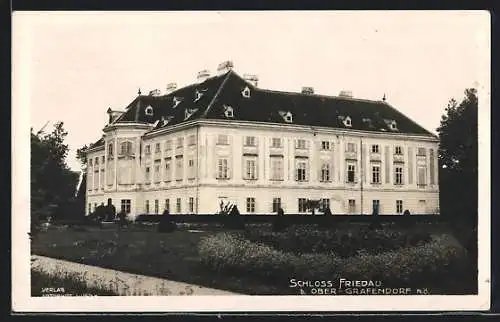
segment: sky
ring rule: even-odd
[[[341,90],[350,90],[356,98],[379,100],[386,94],[387,102],[428,130],[435,132],[450,98],[461,100],[465,89],[472,87],[484,88],[489,81],[489,16],[487,12],[447,11],[401,11],[240,12],[157,12],[151,13],[115,12],[16,12],[13,16],[13,75],[15,92],[23,98],[23,104],[19,107],[23,113],[29,113],[29,124],[25,124],[27,132],[32,127],[37,131],[48,122],[47,131],[58,121],[63,121],[68,134],[66,142],[71,148],[66,162],[74,170],[81,169],[76,157],[76,149],[99,139],[107,120],[106,109],[123,110],[136,96],[139,87],[143,94],[158,88],[163,94],[168,83],[176,82],[179,87],[193,83],[199,70],[207,69],[214,75],[220,62],[233,60],[235,71],[240,74],[249,73],[258,75],[260,88],[299,92],[303,86],[312,86],[317,94],[338,95]]]

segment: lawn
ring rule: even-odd
[[[278,269],[273,277],[262,278],[266,271],[270,272],[277,267],[265,260],[253,269],[251,265],[243,272],[235,270],[230,265],[224,270],[215,269],[203,262],[203,255],[199,251],[201,246],[213,237],[236,232],[221,228],[198,227],[191,230],[183,227],[172,233],[158,233],[154,227],[132,227],[119,231],[113,228],[101,229],[96,227],[82,228],[60,228],[54,227],[37,235],[32,245],[32,253],[45,256],[132,273],[152,276],[245,294],[271,295],[282,294],[298,294],[289,288],[289,280],[294,271],[282,270],[289,273],[280,274]],[[469,286],[458,288],[466,291],[466,293],[475,292],[471,286],[474,282],[473,269],[471,266],[459,281]],[[233,245],[225,245],[211,248],[207,248],[217,256],[226,256],[224,247],[229,247]],[[238,257],[242,250],[237,250],[232,260],[235,267],[242,265],[246,258]],[[444,228],[428,227],[420,227],[419,229],[429,230],[433,234],[449,233]],[[296,247],[285,244],[277,251],[287,256],[279,258],[291,258],[285,252],[287,247]],[[244,256],[253,257],[258,256],[259,246],[255,254],[250,253]],[[308,272],[307,260],[302,266]],[[322,258],[322,254],[313,254],[318,258]],[[334,240],[335,245],[342,245],[338,241]],[[250,247],[254,244],[243,244]],[[323,278],[330,279],[331,275]]]

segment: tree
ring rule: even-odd
[[[81,166],[86,166],[87,162],[87,157],[86,153],[89,148],[90,144],[89,145],[85,145],[82,147],[76,150],[76,157],[80,162],[83,165]]]
[[[48,216],[59,217],[65,214],[74,200],[76,184],[78,183],[78,174],[70,170],[66,163],[66,159],[68,152],[68,145],[63,142],[68,133],[65,130],[62,122],[58,122],[54,126],[52,133],[45,133],[43,129],[35,133],[31,130],[31,217],[32,225],[37,225],[41,219]]]
[[[442,117],[440,126],[437,130],[440,140],[439,155],[440,197],[441,204],[440,209],[441,214],[456,222],[477,225],[477,215],[478,201],[477,197],[478,185],[478,130],[477,126],[478,108],[477,90],[473,89],[465,89],[465,96],[460,104],[455,100],[451,99]]]

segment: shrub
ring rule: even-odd
[[[363,280],[379,280],[392,284],[396,287],[428,284],[432,281],[437,283],[452,279],[457,283],[457,274],[463,271],[463,267],[465,252],[453,239],[446,235],[439,236],[424,244],[378,254],[370,254],[364,251],[348,258],[342,258],[331,252],[315,254],[296,254],[275,249],[268,245],[250,241],[239,235],[227,233],[221,233],[203,238],[198,248],[201,261],[207,267],[219,273],[259,277],[274,283],[289,277],[291,273],[302,279],[325,279],[326,277],[336,279],[340,277]]]

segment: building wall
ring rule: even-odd
[[[277,126],[253,124],[237,124],[217,122],[205,122],[200,125],[184,126],[142,136],[146,130],[124,130],[109,132],[105,135],[106,146],[89,154],[89,158],[100,158],[98,168],[94,165],[89,168],[89,174],[98,169],[100,178],[104,177],[104,189],[94,189],[93,182],[95,178],[88,179],[89,203],[100,198],[102,194],[111,195],[119,193],[130,196],[135,201],[131,210],[136,213],[146,213],[146,200],[149,200],[149,213],[155,213],[155,199],[161,214],[165,207],[165,199],[170,199],[170,213],[177,213],[176,204],[177,198],[181,198],[181,213],[188,213],[190,197],[194,200],[194,213],[213,213],[218,211],[221,200],[238,204],[239,211],[246,214],[246,198],[255,198],[255,213],[268,213],[272,211],[272,196],[281,198],[285,211],[298,213],[298,198],[329,198],[333,213],[356,213],[371,214],[373,200],[380,200],[380,214],[396,214],[396,200],[402,200],[401,209],[416,213],[437,213],[439,204],[438,195],[438,181],[437,142],[436,138],[386,133],[364,133],[293,126]],[[123,140],[131,140],[134,144],[134,157],[109,159],[108,144],[113,143],[115,153]],[[282,160],[282,175],[275,176],[271,163],[278,158]],[[303,181],[297,181],[298,172],[297,167],[301,162],[306,164]],[[355,166],[354,182],[347,182],[349,165]],[[326,163],[329,168],[327,177],[321,170]],[[396,182],[396,168],[400,168],[400,182]],[[246,163],[255,164],[249,172]],[[349,206],[349,199],[354,200],[354,208]],[[373,176],[374,168],[378,169],[378,175]],[[103,166],[102,157],[106,160]]]

